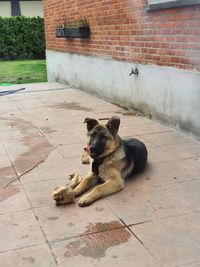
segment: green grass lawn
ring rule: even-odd
[[[0,84],[3,83],[10,83],[17,84],[26,83],[43,82],[47,81],[46,64],[46,60],[23,60],[19,61],[1,61],[0,64]]]

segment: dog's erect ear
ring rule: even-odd
[[[120,123],[120,118],[116,116],[112,116],[114,117],[111,117],[106,125],[107,129],[108,128],[112,135],[116,135],[118,132],[119,127]]]
[[[85,118],[84,123],[87,123],[87,129],[88,131],[92,130],[95,126],[99,124],[97,120],[95,119],[89,118]]]

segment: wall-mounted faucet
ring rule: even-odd
[[[136,77],[139,73],[138,69],[136,67],[134,71],[132,67],[131,74],[130,72],[129,76],[134,75],[136,75]]]

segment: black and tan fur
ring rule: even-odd
[[[113,116],[106,125],[100,125],[98,121],[94,119],[86,118],[85,122],[87,126],[88,145],[90,150],[90,155],[92,159],[91,168],[87,176],[83,178],[81,182],[74,190],[77,197],[87,191],[94,183],[99,182],[94,188],[79,199],[79,206],[87,206],[98,199],[117,192],[124,188],[124,180],[128,177],[143,170],[147,160],[147,150],[145,146],[141,141],[134,139],[122,140],[118,135],[118,131],[120,123],[120,119],[116,116]]]

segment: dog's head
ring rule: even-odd
[[[86,149],[92,158],[100,158],[110,154],[111,152],[115,150],[118,145],[119,141],[119,139],[118,135],[117,135],[120,123],[120,118],[116,116],[112,116],[109,120],[106,125],[102,125],[95,119],[90,118],[86,118],[84,122],[88,125],[87,126],[88,145]]]

